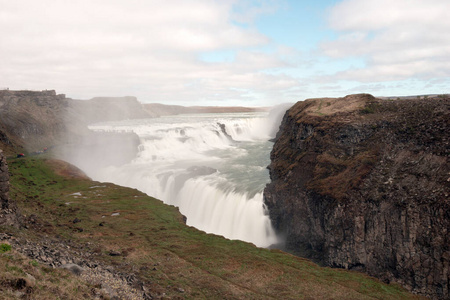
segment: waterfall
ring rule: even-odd
[[[100,123],[90,126],[91,131],[133,131],[140,137],[141,143],[138,155],[131,163],[120,166],[112,166],[95,170],[85,170],[88,175],[95,180],[106,181],[138,189],[166,203],[179,207],[181,213],[187,217],[187,224],[209,233],[221,235],[227,238],[247,241],[261,247],[267,247],[278,242],[271,225],[267,210],[263,202],[263,189],[270,179],[266,167],[269,163],[269,155],[272,144],[268,140],[272,137],[267,133],[268,121],[264,113],[237,113],[233,114],[211,114],[170,116],[153,119],[131,120],[119,122]]]

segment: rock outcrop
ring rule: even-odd
[[[10,144],[23,146],[30,151],[38,150],[53,144],[55,140],[60,139],[65,132],[65,126],[63,117],[67,107],[67,100],[63,94],[57,95],[54,90],[44,91],[20,91],[0,90],[0,127],[5,138],[4,144]]]
[[[376,99],[370,95],[362,94],[336,99],[312,99],[297,103],[285,114],[271,154],[270,174],[271,180],[264,193],[274,227],[286,238],[286,250],[308,257],[329,266],[364,271],[385,281],[397,282],[416,293],[438,299],[450,299],[449,287],[450,277],[450,252],[449,147],[450,99],[444,96],[431,99],[399,100],[393,101]]]
[[[23,147],[28,154],[39,153],[46,148],[52,148],[53,154],[70,162],[75,163],[82,167],[100,168],[104,166],[121,164],[131,161],[138,153],[139,137],[133,133],[93,132],[88,129],[87,125],[95,122],[142,118],[151,117],[134,97],[100,98],[95,98],[85,101],[66,98],[64,94],[57,95],[54,90],[40,91],[20,91],[0,90],[0,143],[11,152],[16,154],[22,152]]]
[[[22,91],[0,90],[0,142],[7,148],[9,144],[18,147],[22,146],[29,152],[35,151],[58,144],[71,143],[78,143],[82,137],[89,135],[90,131],[87,129],[87,125],[97,122],[122,120],[127,119],[149,118],[154,116],[145,111],[135,97],[100,97],[89,100],[75,100],[68,98],[63,94],[56,94],[55,90],[35,91]]]
[[[14,201],[11,200],[9,194],[9,172],[7,162],[3,155],[3,151],[0,149],[0,225],[17,226],[19,225],[19,220],[17,212],[17,208]]]

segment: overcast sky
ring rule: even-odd
[[[139,101],[186,105],[230,105],[263,106],[286,102],[293,102],[313,97],[336,96],[365,92],[378,96],[389,96],[450,93],[450,0],[318,0],[314,1],[236,0],[25,0],[0,0],[0,88],[37,90],[52,89],[76,99],[87,99],[98,96],[137,96]]]

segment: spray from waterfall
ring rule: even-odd
[[[130,120],[92,125],[90,129],[96,131],[131,131],[136,133],[141,141],[137,157],[130,163],[119,166],[110,166],[93,170],[85,169],[86,173],[95,180],[106,181],[138,189],[169,204],[178,206],[181,213],[187,217],[187,224],[210,233],[222,235],[230,239],[237,239],[251,242],[260,247],[267,247],[278,242],[276,235],[271,225],[267,209],[263,202],[263,190],[269,179],[266,167],[269,163],[269,154],[273,143],[269,141],[273,136],[270,126],[277,127],[281,117],[272,115],[272,121],[263,113],[239,113],[237,114],[211,114],[170,116],[153,119]]]

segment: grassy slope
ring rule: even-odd
[[[244,242],[227,240],[221,237],[207,234],[184,224],[183,219],[176,208],[165,204],[134,189],[126,188],[107,183],[101,183],[75,177],[60,164],[50,160],[28,158],[9,160],[12,187],[11,194],[25,215],[36,214],[42,225],[38,232],[30,228],[16,233],[39,239],[46,235],[57,236],[84,244],[90,243],[89,251],[96,253],[96,259],[112,265],[126,272],[132,272],[140,277],[151,291],[171,297],[217,299],[221,298],[260,299],[270,298],[279,299],[407,299],[415,298],[397,285],[387,285],[360,273],[319,267],[310,261],[275,250],[261,249]],[[37,284],[42,286],[53,280],[47,277]],[[121,252],[121,256],[108,256],[110,250]],[[80,219],[79,224],[71,222],[76,218]],[[0,260],[5,260],[5,254],[0,254]],[[79,288],[81,294],[87,287]],[[0,279],[10,275],[3,273]],[[119,217],[110,215],[119,212]],[[82,196],[72,195],[79,192]]]
[[[52,268],[33,260],[31,260],[14,250],[11,250],[4,253],[0,254],[0,299],[87,299],[91,293],[90,290],[92,287],[64,270]],[[26,298],[31,295],[33,297]]]

